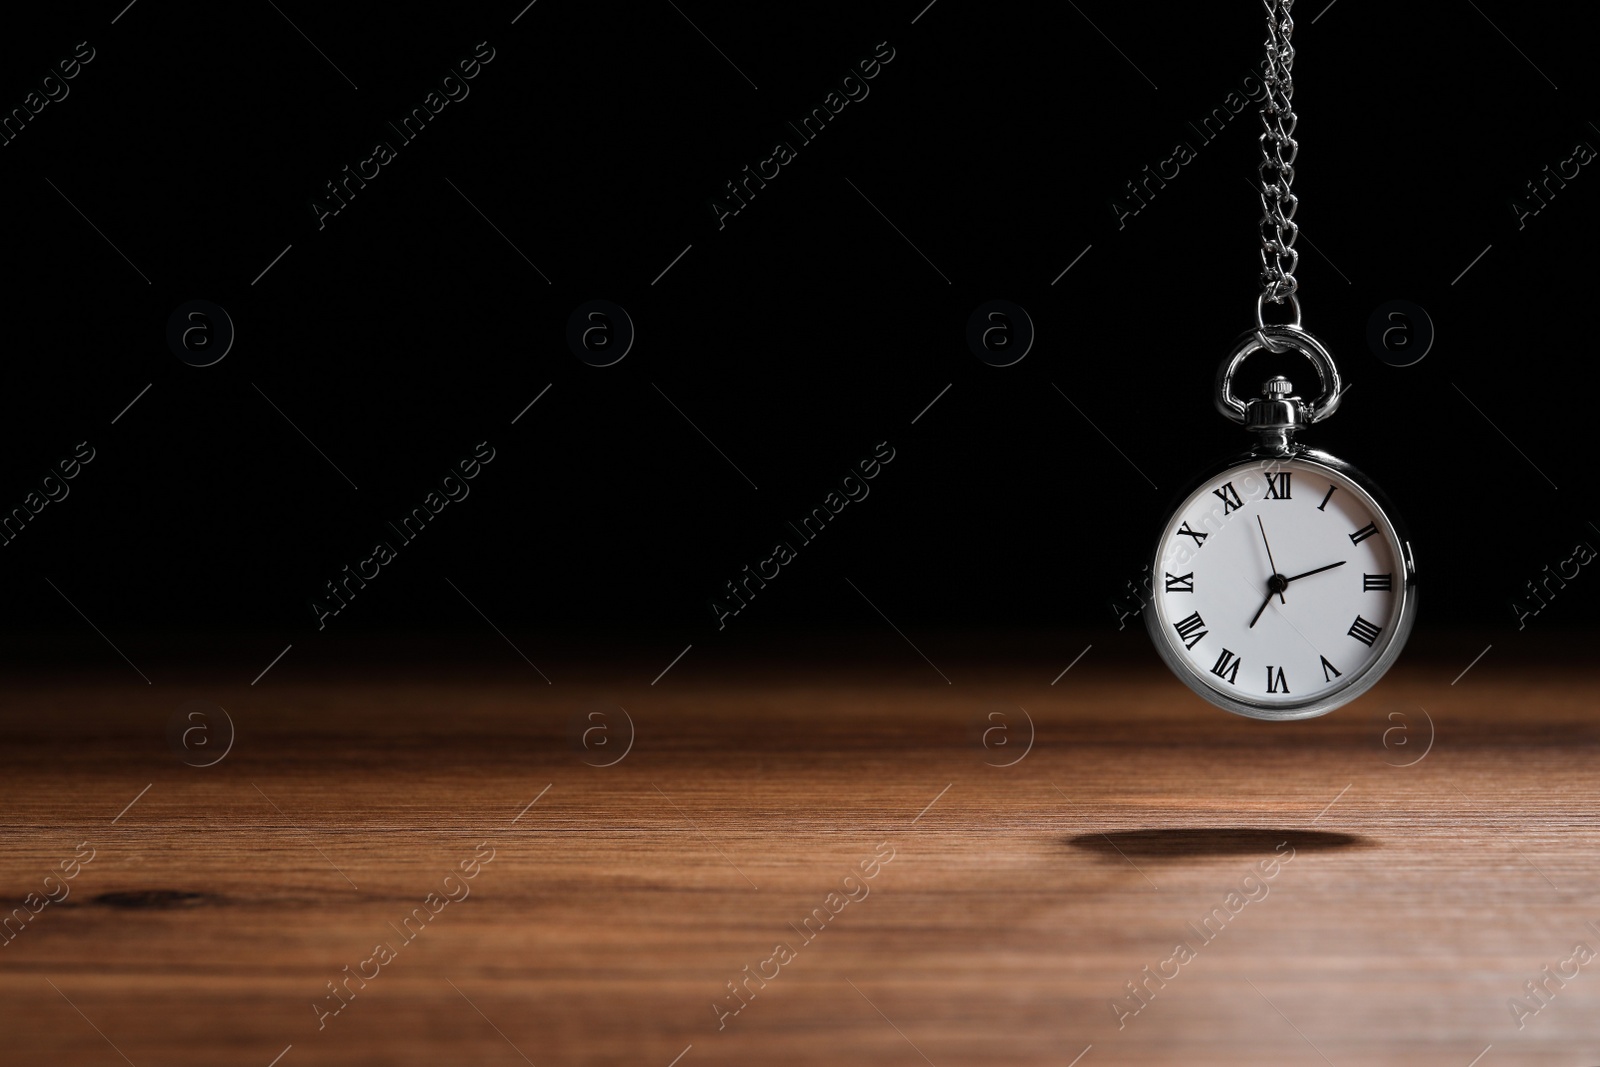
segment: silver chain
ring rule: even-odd
[[[1267,91],[1260,111],[1263,129],[1260,139],[1262,157],[1258,172],[1261,189],[1261,299],[1279,305],[1294,295],[1298,285],[1294,272],[1299,261],[1294,245],[1299,229],[1293,219],[1299,202],[1290,190],[1294,175],[1294,163],[1299,147],[1293,136],[1298,119],[1292,108],[1292,69],[1295,53],[1291,40],[1293,29],[1291,14],[1293,0],[1262,0],[1267,16],[1268,37],[1265,43],[1267,65],[1264,80]]]

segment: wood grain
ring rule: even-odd
[[[1053,665],[940,664],[961,682],[947,686],[904,648],[890,666],[716,671],[685,663],[657,687],[592,664],[548,685],[528,671],[372,671],[231,690],[223,701],[237,725],[235,748],[214,768],[184,767],[160,734],[171,709],[218,689],[153,689],[124,680],[21,680],[7,688],[1,893],[15,907],[85,841],[95,857],[0,949],[5,1061],[23,1064],[379,1064],[802,1064],[1174,1064],[1404,1064],[1481,1065],[1600,1063],[1600,961],[1583,968],[1518,1028],[1507,1001],[1583,942],[1600,948],[1600,832],[1594,805],[1596,671],[1487,660],[1451,687],[1458,664],[1408,660],[1368,699],[1326,718],[1296,725],[1247,722],[1203,706],[1146,658],[1088,658],[1052,687]],[[633,717],[635,745],[615,767],[589,766],[622,750],[573,747],[572,718],[620,707]],[[382,943],[394,956],[318,1028],[327,990]],[[1169,962],[1181,938],[1193,954],[1130,1016],[1126,985]],[[792,953],[734,1015],[726,986],[770,962],[779,943]],[[471,895],[429,911],[424,900],[452,874]],[[990,712],[1006,712],[1007,745],[981,743]],[[486,842],[494,857],[469,881],[459,869]],[[428,919],[409,943],[395,929],[420,906]],[[894,857],[862,877],[880,842]],[[1209,941],[1191,930],[1222,908]],[[1260,862],[1293,853],[1265,880]]]

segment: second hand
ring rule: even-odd
[[[1264,525],[1258,513],[1258,527],[1260,529],[1272,569],[1274,579],[1279,573],[1272,556],[1270,545],[1264,530]],[[1282,603],[1286,604],[1286,600],[1283,596],[1283,589],[1278,589],[1278,594]],[[1270,593],[1268,599],[1270,602]],[[1285,586],[1288,584],[1286,580]],[[1259,618],[1259,611],[1257,617]]]

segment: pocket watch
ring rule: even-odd
[[[1247,331],[1218,374],[1218,407],[1261,437],[1254,449],[1205,470],[1185,491],[1163,527],[1151,563],[1153,604],[1145,614],[1150,635],[1166,664],[1197,694],[1227,710],[1253,718],[1287,720],[1319,716],[1352,700],[1375,684],[1397,659],[1415,621],[1416,569],[1404,525],[1379,489],[1359,470],[1339,458],[1297,443],[1294,431],[1323,419],[1337,408],[1341,393],[1336,367],[1319,341],[1294,325]],[[1303,401],[1283,376],[1267,380],[1259,397],[1243,403],[1233,396],[1232,383],[1238,364],[1265,347],[1301,352],[1317,370],[1323,393],[1314,401]]]
[[[1398,657],[1415,620],[1416,572],[1410,544],[1393,509],[1374,484],[1351,464],[1298,443],[1295,433],[1332,415],[1344,395],[1335,361],[1321,342],[1302,328],[1295,271],[1298,200],[1290,190],[1298,148],[1292,99],[1292,0],[1263,0],[1268,15],[1259,173],[1261,273],[1254,328],[1246,330],[1218,368],[1215,404],[1224,415],[1259,436],[1255,447],[1202,473],[1182,495],[1162,530],[1150,563],[1152,603],[1145,613],[1147,627],[1162,659],[1194,692],[1226,710],[1255,718],[1291,721],[1326,714],[1374,686]],[[1234,394],[1234,379],[1245,360],[1261,351],[1302,355],[1317,374],[1318,398],[1302,401],[1286,377],[1274,377],[1247,403]],[[1263,307],[1289,303],[1294,320],[1281,326],[1264,324]]]

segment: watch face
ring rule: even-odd
[[[1309,452],[1290,457],[1265,457],[1237,463],[1201,481],[1165,525],[1152,566],[1153,603],[1146,620],[1161,655],[1184,682],[1211,702],[1240,714],[1269,719],[1298,719],[1326,713],[1372,686],[1396,658],[1414,619],[1415,593],[1408,545],[1358,472],[1330,456]]]

